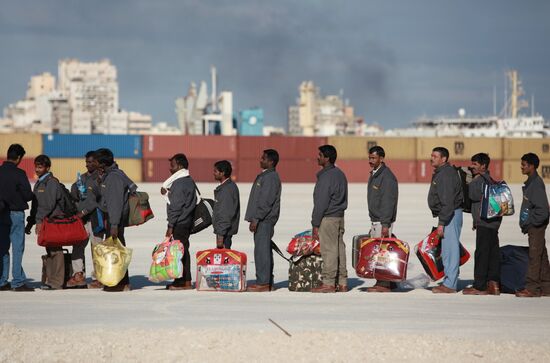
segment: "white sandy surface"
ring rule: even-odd
[[[346,214],[346,235],[350,292],[345,294],[317,294],[289,292],[287,288],[288,263],[275,255],[275,277],[277,291],[269,293],[217,293],[190,291],[166,291],[163,285],[147,281],[151,252],[155,244],[162,240],[165,230],[165,209],[159,192],[160,184],[141,184],[140,189],[149,192],[156,218],[142,226],[127,228],[126,239],[134,254],[130,270],[132,291],[124,293],[108,293],[97,290],[37,291],[33,293],[0,292],[0,362],[29,361],[123,362],[128,361],[334,361],[423,361],[427,359],[439,361],[550,361],[550,298],[520,299],[512,295],[491,296],[435,295],[424,289],[387,294],[366,293],[363,289],[374,282],[357,278],[351,266],[351,236],[369,231],[365,184],[350,184],[349,208]],[[412,246],[426,236],[434,222],[427,207],[427,184],[402,184],[400,188],[398,219],[393,232]],[[276,227],[274,239],[283,250],[292,235],[308,228],[312,205],[313,184],[284,184],[281,217]],[[45,250],[37,245],[34,235],[27,237],[24,266],[32,285],[38,287],[41,274],[40,256]],[[232,248],[248,253],[248,281],[254,281],[253,244],[247,223],[242,222]],[[514,216],[506,217],[500,231],[501,245],[527,245],[525,236],[519,231],[517,212]],[[209,229],[191,237],[192,262],[196,251],[215,247],[213,231]],[[475,243],[470,214],[465,214],[462,242],[473,255]],[[473,259],[461,268],[460,289],[472,283],[473,277]],[[413,278],[424,272],[415,255],[410,255],[408,277]],[[251,184],[239,184],[241,195],[241,213],[243,217]],[[212,196],[215,185],[202,183],[198,186],[206,197]],[[521,186],[513,185],[517,211],[521,202]],[[268,320],[273,320],[289,333],[290,337]],[[92,260],[88,257],[87,265],[90,272]]]

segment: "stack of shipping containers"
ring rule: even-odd
[[[522,176],[520,167],[521,163],[521,157],[528,152],[536,153],[540,159],[540,164],[538,170],[539,175],[543,178],[546,183],[550,182],[550,139],[517,139],[503,139],[503,145],[504,160],[503,167],[503,176],[505,181],[509,183],[522,183],[528,178],[523,175]]]
[[[343,171],[346,175],[348,182],[353,183],[357,182],[364,183],[368,181],[371,169],[368,162],[368,150],[374,146],[379,146],[383,147],[386,154],[385,161],[395,175],[399,182],[404,183],[416,182],[416,140],[412,138],[370,137],[361,137],[343,136],[341,137],[328,137],[328,143],[336,147],[338,154],[338,158],[336,163]]]
[[[32,181],[36,180],[36,177],[34,169],[34,158],[42,153],[43,148],[42,141],[42,135],[38,134],[0,134],[0,162],[5,161],[8,149],[11,144],[19,144],[23,146],[26,152],[26,153],[22,161],[18,166],[25,171],[29,179]]]
[[[416,182],[430,182],[433,172],[430,162],[430,156],[434,147],[441,146],[447,148],[450,154],[449,161],[452,165],[459,166],[467,166],[471,165],[471,157],[475,154],[483,152],[489,154],[491,160],[489,168],[492,178],[496,180],[503,180],[503,146],[503,142],[501,138],[485,138],[441,137],[439,138],[417,138],[416,156],[417,162],[416,170],[417,172]]]
[[[240,170],[237,161],[237,137],[233,136],[203,136],[199,135],[189,136],[177,136],[145,135],[143,138],[143,177],[145,182],[162,182],[169,177],[169,159],[176,154],[180,153],[184,153],[187,157],[189,161],[189,171],[194,180],[198,182],[214,182],[213,171],[213,166],[216,161],[223,160],[231,161],[234,178]]]
[[[239,170],[237,176],[237,180],[243,182],[253,182],[258,173],[261,171],[259,163],[263,150],[270,149],[274,149],[278,151],[280,158],[280,164],[276,167],[281,178],[282,182],[315,182],[317,173],[319,169],[317,158],[319,152],[318,147],[327,143],[327,139],[323,137],[289,137],[279,136],[265,137],[249,136],[251,137],[242,136],[238,138],[238,160]]]
[[[41,141],[43,153],[49,156],[52,162],[52,173],[61,181],[67,183],[75,181],[78,172],[82,173],[86,172],[85,163],[85,154],[89,151],[96,150],[100,148],[109,148],[114,154],[115,161],[122,170],[136,183],[142,181],[142,170],[141,166],[142,150],[141,136],[127,135],[75,135],[54,134],[50,135],[42,135]]]

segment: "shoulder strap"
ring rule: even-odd
[[[280,249],[272,239],[271,242],[271,247],[273,251],[274,251],[280,256],[284,259],[289,262],[291,262],[291,260],[289,258],[285,257],[283,253],[282,253]]]

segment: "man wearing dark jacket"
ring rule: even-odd
[[[32,201],[33,195],[29,181],[24,171],[18,168],[25,154],[24,148],[18,144],[13,144],[8,148],[7,155],[7,159],[0,167],[0,291],[11,290],[23,292],[35,290],[26,285],[26,276],[22,266],[22,262],[25,245],[25,235],[24,231],[25,223],[25,210],[28,209],[28,201]],[[12,280],[11,285],[8,281],[9,277],[10,259],[10,244],[12,251]]]
[[[271,246],[271,240],[274,234],[274,227],[278,220],[280,211],[281,183],[279,176],[275,169],[279,160],[279,155],[277,151],[272,149],[268,149],[263,152],[260,161],[260,166],[263,170],[256,178],[252,186],[245,215],[245,220],[249,222],[249,230],[254,233],[254,253],[256,272],[256,284],[248,286],[248,291],[257,292],[264,292],[273,290],[273,256]]]
[[[442,284],[432,289],[432,293],[456,293],[459,273],[460,245],[460,237],[463,221],[462,205],[463,199],[462,184],[457,172],[454,167],[448,163],[449,153],[447,149],[443,147],[437,147],[432,150],[431,157],[431,164],[434,170],[428,196],[428,204],[433,216],[438,218],[438,223],[437,232],[441,240],[441,244],[442,248],[441,255],[445,273],[445,277]]]
[[[502,217],[487,219],[481,218],[480,211],[484,187],[492,182],[489,172],[490,156],[485,153],[479,153],[472,156],[471,170],[474,175],[474,179],[470,182],[468,190],[470,199],[472,203],[471,210],[473,221],[473,228],[476,232],[476,244],[474,266],[474,282],[473,286],[463,290],[463,294],[468,295],[500,295],[499,283],[500,279],[500,253],[498,231],[502,221]]]
[[[71,194],[77,202],[78,216],[82,218],[87,232],[88,232],[92,247],[103,240],[104,230],[100,230],[104,220],[98,216],[98,198],[101,193],[99,187],[99,180],[98,164],[95,158],[95,151],[89,151],[85,156],[85,163],[87,172],[78,176],[76,182],[71,185]],[[72,257],[73,276],[67,281],[66,288],[86,287],[85,264],[85,249],[88,243],[88,239],[82,243],[73,246],[71,257]],[[103,287],[99,281],[95,280],[87,286],[90,288],[98,288]]]
[[[97,150],[95,155],[98,163],[98,167],[102,176],[100,183],[100,189],[101,197],[99,205],[105,216],[107,222],[106,237],[118,238],[125,247],[124,229],[129,213],[129,204],[128,206],[129,193],[137,190],[137,186],[132,181],[118,166],[114,160],[114,156],[111,150],[103,148]],[[127,270],[122,280],[116,285],[112,287],[105,286],[103,291],[113,292],[130,291],[129,274]]]
[[[334,165],[337,158],[337,152],[333,145],[324,145],[319,148],[318,163],[323,169],[317,173],[317,181],[313,192],[312,231],[313,238],[319,240],[321,247],[321,254],[323,261],[322,276],[323,284],[319,287],[310,290],[315,293],[322,293],[347,292],[347,277],[345,244],[343,240],[344,228],[344,213],[347,208],[348,189],[347,180],[343,172]]]
[[[36,233],[39,234],[41,229],[41,224],[45,218],[49,217],[64,216],[60,203],[62,196],[61,186],[59,182],[50,171],[51,165],[51,161],[49,157],[45,155],[38,155],[34,161],[36,174],[39,178],[34,187],[34,197],[31,213],[28,219],[28,223],[25,231],[29,234],[33,224],[36,224]],[[62,247],[46,247],[45,270],[46,281],[42,284],[41,289],[46,290],[56,290],[63,289],[65,281],[65,265],[63,251]]]
[[[522,188],[523,192],[523,197],[520,212],[520,227],[523,233],[528,235],[529,251],[529,261],[525,288],[516,292],[516,297],[529,297],[550,296],[550,267],[545,238],[545,233],[549,220],[549,207],[547,195],[544,182],[537,172],[540,161],[537,155],[533,153],[529,153],[522,156],[521,161],[521,168],[522,174],[529,177]]]
[[[369,164],[372,169],[368,184],[368,191],[367,198],[369,215],[371,222],[370,236],[377,238],[383,237],[387,238],[391,237],[393,225],[396,219],[398,196],[398,183],[396,178],[390,169],[384,162],[385,156],[385,152],[383,148],[379,146],[375,146],[369,149]],[[388,281],[377,281],[374,286],[367,288],[367,292],[389,292],[397,287],[396,284]]]
[[[192,284],[189,248],[189,238],[193,223],[194,212],[197,202],[196,186],[195,183],[187,171],[189,167],[188,160],[185,155],[180,153],[173,156],[170,160],[170,171],[172,175],[177,173],[182,175],[174,180],[170,187],[167,191],[168,195],[167,213],[168,225],[166,233],[167,237],[171,236],[182,243],[184,248],[184,254],[182,260],[184,270],[182,277],[175,279],[172,284],[167,285],[167,289],[172,290],[184,290],[193,289]]]
[[[230,249],[232,244],[232,236],[237,234],[239,225],[240,215],[240,207],[239,190],[236,184],[231,180],[232,166],[227,160],[222,160],[214,163],[214,179],[221,183],[214,191],[215,202],[213,209],[213,228],[216,235],[216,244],[218,248],[223,248]]]

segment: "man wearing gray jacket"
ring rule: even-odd
[[[182,177],[175,179],[167,192],[168,196],[167,212],[168,226],[166,233],[167,237],[171,236],[182,243],[184,248],[184,254],[182,258],[183,268],[184,269],[182,277],[175,279],[172,284],[167,285],[167,290],[187,290],[192,289],[191,264],[189,249],[189,238],[193,224],[194,211],[197,203],[197,188],[194,181],[188,173],[184,173]],[[189,163],[187,157],[182,152],[173,156],[170,160],[170,173],[173,175],[182,171],[187,171],[189,167]]]
[[[240,205],[239,190],[236,184],[231,180],[232,166],[227,160],[223,160],[214,163],[214,179],[221,183],[214,191],[215,202],[213,209],[213,228],[216,235],[216,244],[217,248],[222,248],[231,249],[233,235],[237,234],[239,225],[240,215]]]
[[[502,217],[487,219],[482,218],[480,213],[482,196],[485,185],[493,183],[488,169],[490,162],[490,158],[488,154],[484,153],[479,153],[472,156],[471,160],[472,162],[471,169],[474,176],[473,180],[469,183],[468,192],[471,203],[471,213],[473,221],[473,228],[476,232],[476,243],[474,265],[474,282],[472,287],[465,288],[462,292],[465,295],[500,295],[499,283],[500,279],[500,253],[498,231],[502,221]]]
[[[463,223],[463,215],[462,210],[463,196],[461,180],[457,172],[453,166],[448,163],[449,151],[443,147],[437,147],[432,150],[431,157],[431,164],[434,170],[428,195],[428,204],[433,216],[438,218],[438,222],[437,233],[441,240],[442,249],[441,254],[445,275],[442,285],[432,288],[432,293],[456,293],[459,273],[460,247],[460,236]]]
[[[249,230],[254,233],[254,253],[256,272],[256,284],[248,286],[248,291],[255,292],[265,292],[273,290],[273,255],[271,247],[271,240],[274,234],[274,227],[278,220],[280,211],[281,183],[279,176],[275,169],[279,160],[279,155],[277,151],[272,149],[268,149],[263,152],[260,161],[260,166],[263,170],[256,178],[252,186],[245,215],[245,220],[249,222]]]
[[[111,150],[104,148],[96,150],[96,158],[102,178],[100,184],[101,201],[99,205],[101,209],[106,215],[107,226],[106,231],[107,237],[118,238],[125,247],[124,229],[129,213],[129,206],[128,201],[130,192],[136,191],[137,187],[132,181],[117,165],[114,160],[114,156]],[[116,285],[112,287],[104,286],[103,291],[114,292],[130,291],[129,274],[127,270],[122,280]]]
[[[367,198],[369,215],[371,222],[370,236],[376,238],[391,238],[393,225],[396,219],[398,196],[398,183],[396,178],[390,169],[384,162],[385,156],[385,152],[383,148],[379,146],[375,146],[369,149],[369,164],[372,169],[368,184],[368,191]],[[367,292],[389,292],[397,287],[395,283],[387,281],[377,281],[374,286],[367,288]]]
[[[345,244],[343,240],[344,228],[344,213],[347,208],[348,196],[348,189],[347,180],[343,172],[334,165],[337,157],[337,152],[333,145],[324,145],[319,148],[318,163],[323,169],[317,173],[317,181],[314,189],[313,198],[314,205],[312,215],[313,238],[319,240],[321,247],[321,256],[323,260],[322,276],[323,284],[317,288],[313,288],[310,292],[321,293],[347,292],[347,277]]]
[[[545,186],[544,182],[537,172],[540,161],[538,156],[533,153],[527,153],[521,157],[521,168],[522,174],[528,177],[523,187],[523,197],[520,212],[520,227],[522,232],[528,235],[529,251],[529,260],[525,288],[516,292],[516,297],[531,297],[550,296],[550,267],[545,238],[546,229],[549,222],[549,205]]]

